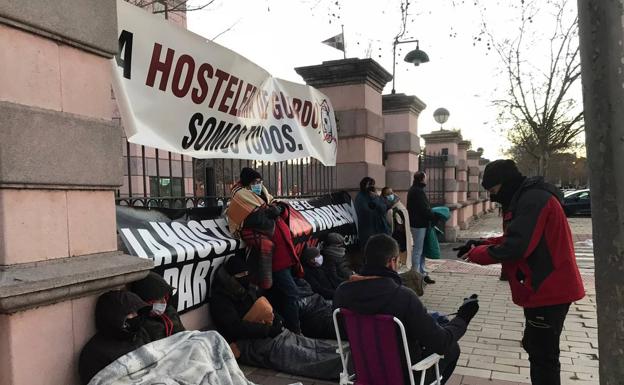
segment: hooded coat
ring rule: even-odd
[[[336,291],[333,303],[334,308],[345,308],[361,314],[385,314],[394,316],[402,322],[405,328],[412,364],[433,353],[443,355],[455,349],[457,342],[465,333],[467,326],[466,322],[460,317],[456,317],[444,326],[440,326],[437,321],[428,314],[427,310],[414,291],[403,286],[399,275],[387,269],[387,276],[364,276],[340,285]]]
[[[545,183],[541,177],[525,179],[514,194],[503,216],[504,236],[487,239],[483,245],[473,248],[467,255],[470,261],[483,265],[501,263],[503,272],[508,279],[514,303],[520,306],[528,308],[570,303],[583,298],[585,294],[583,284],[576,261],[571,231],[561,204],[562,194],[555,186]]]
[[[106,292],[98,298],[95,311],[95,322],[97,331],[96,335],[89,340],[82,350],[79,359],[79,372],[81,383],[86,385],[98,372],[120,357],[152,341],[148,332],[142,326],[134,331],[128,331],[124,326],[127,315],[131,313],[138,313],[138,317],[144,319],[151,310],[151,306],[135,294],[124,290]]]
[[[163,277],[154,272],[150,272],[144,279],[134,282],[130,286],[130,290],[136,294],[147,303],[151,303],[164,298],[167,300],[167,305],[164,313],[160,315],[150,313],[144,322],[143,327],[149,334],[152,340],[158,340],[164,338],[181,331],[186,331],[176,309],[177,307],[177,296],[173,296],[173,287],[166,282]]]

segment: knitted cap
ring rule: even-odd
[[[485,189],[489,189],[499,184],[502,184],[508,181],[522,176],[513,160],[509,159],[501,159],[488,163],[484,170],[482,184]]]
[[[251,184],[255,179],[262,179],[262,175],[260,173],[253,169],[248,167],[244,167],[241,171],[240,178],[241,183],[243,186],[247,186]]]

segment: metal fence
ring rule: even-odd
[[[419,170],[424,171],[427,175],[427,184],[425,191],[432,205],[437,206],[445,204],[445,174],[447,155],[439,153],[437,154],[422,154],[419,158]]]
[[[317,160],[309,157],[280,162],[274,162],[232,159],[196,159],[158,150],[143,146],[136,146],[126,142],[126,149],[124,157],[124,186],[116,192],[116,201],[118,205],[179,208],[221,206],[229,199],[231,189],[239,179],[240,171],[243,167],[252,167],[263,175],[263,181],[268,190],[276,197],[299,197],[319,195],[334,191],[336,184],[336,176],[335,167],[325,166]]]

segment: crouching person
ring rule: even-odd
[[[90,339],[81,352],[79,360],[79,371],[81,383],[86,385],[102,369],[120,357],[152,341],[148,332],[143,326],[145,320],[153,308],[136,294],[123,290],[106,292],[98,298],[95,311],[95,321],[97,332],[95,336]]]
[[[173,287],[166,282],[163,277],[154,272],[150,272],[146,278],[133,282],[129,289],[152,307],[151,311],[145,319],[143,326],[148,332],[152,340],[156,340],[168,337],[178,332],[185,330],[177,311],[177,296],[173,297]]]
[[[340,358],[336,351],[336,343],[314,339],[295,334],[284,328],[282,318],[274,312],[270,304],[264,297],[258,296],[257,289],[249,284],[248,266],[242,257],[233,256],[225,264],[218,268],[213,281],[210,302],[210,312],[218,331],[230,342],[233,350],[242,364],[267,368],[293,374],[327,380],[337,379],[342,368]]]
[[[399,257],[399,247],[397,242],[388,235],[378,234],[370,238],[365,247],[365,263],[360,276],[353,276],[352,281],[341,284],[336,291],[333,304],[334,308],[345,308],[361,314],[385,314],[394,316],[402,322],[405,328],[411,359],[414,363],[434,353],[445,356],[440,362],[440,370],[444,383],[449,379],[455,367],[460,354],[459,346],[457,342],[465,333],[467,326],[479,309],[475,294],[459,308],[457,315],[454,319],[442,326],[430,315],[413,290],[402,286],[402,281],[396,271]],[[428,384],[435,380],[435,373],[429,370],[424,381]]]

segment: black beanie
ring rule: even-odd
[[[342,234],[332,232],[332,233],[327,234],[325,245],[333,245],[344,246],[345,240],[344,236],[340,235]]]
[[[484,170],[483,176],[482,185],[486,190],[491,188],[499,184],[502,184],[508,181],[522,176],[513,160],[509,159],[501,159],[494,161],[487,164]]]
[[[241,183],[243,186],[247,186],[251,184],[255,179],[262,179],[262,177],[260,173],[253,169],[248,167],[246,167],[241,170],[240,179]]]
[[[232,276],[245,271],[248,271],[249,269],[247,264],[243,257],[237,256],[236,255],[229,258],[225,265],[225,269],[228,274]]]

